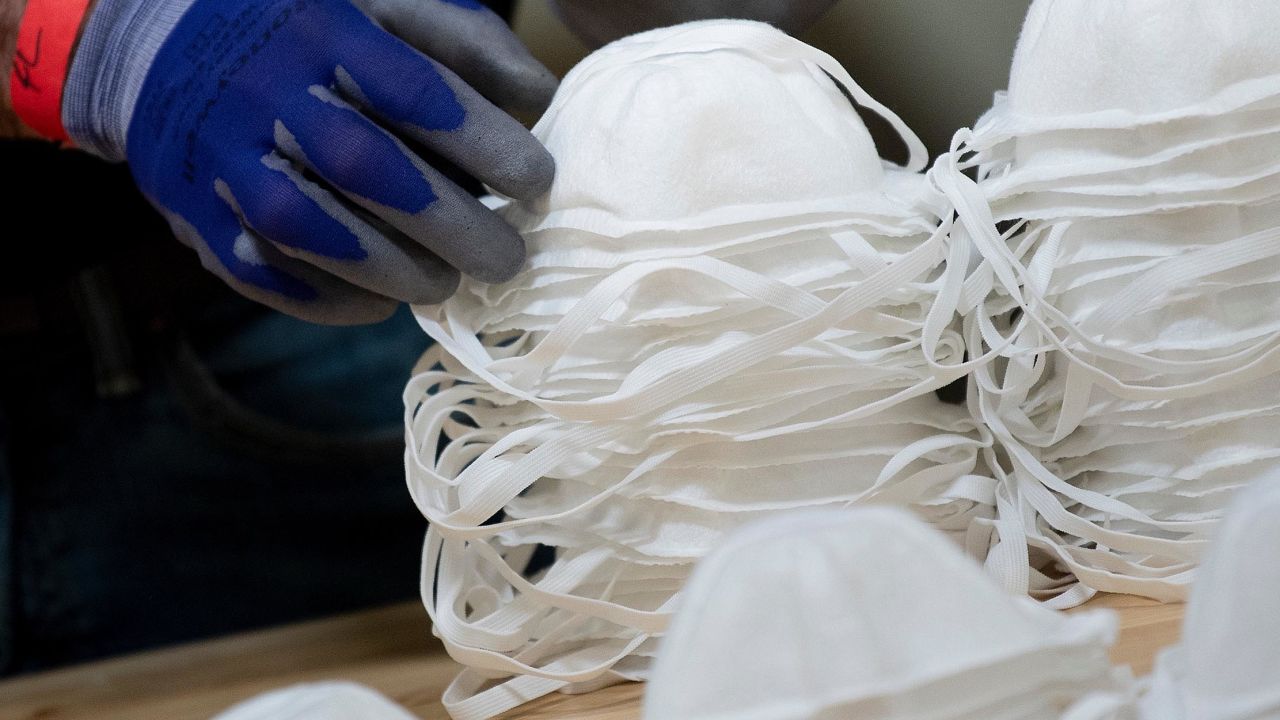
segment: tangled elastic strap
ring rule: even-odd
[[[665,627],[669,602],[693,560],[707,551],[722,532],[770,510],[871,499],[934,506],[939,514],[956,513],[953,530],[968,527],[967,513],[989,503],[990,487],[973,473],[979,440],[964,412],[937,402],[931,392],[954,379],[961,354],[956,340],[941,333],[932,341],[940,353],[924,364],[919,339],[927,320],[928,275],[936,272],[945,252],[945,227],[900,258],[860,282],[824,283],[828,291],[844,286],[832,299],[713,258],[634,263],[608,274],[549,333],[486,336],[446,308],[444,323],[422,320],[441,348],[425,357],[406,395],[410,408],[410,488],[431,524],[423,576],[429,611],[454,656],[474,668],[532,675],[564,683],[591,680]],[[687,324],[624,346],[630,318],[605,316],[625,293],[674,278],[690,285],[719,284],[741,294],[728,323]],[[535,584],[524,579],[525,564],[538,544],[555,548],[555,562]]]

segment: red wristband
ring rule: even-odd
[[[61,118],[62,98],[72,54],[81,24],[91,0],[28,0],[19,30],[10,83],[12,105],[16,113],[29,127],[48,138],[65,142],[69,140]]]

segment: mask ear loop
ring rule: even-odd
[[[820,333],[821,329],[874,305],[892,289],[919,276],[933,266],[944,253],[942,232],[935,232],[934,236],[899,258],[896,263],[844,292],[826,304],[823,310],[786,324],[755,339],[726,350],[710,351],[699,361],[713,365],[675,371],[653,384],[646,393],[616,392],[602,398],[586,401],[550,400],[517,388],[490,372],[489,365],[493,361],[479,346],[474,333],[447,318],[450,329],[431,318],[419,317],[420,324],[448,351],[465,364],[472,373],[495,388],[514,397],[532,402],[564,420],[577,421],[635,416],[651,411],[685,394],[691,386],[702,387],[732,374],[740,367],[749,366],[773,350],[790,342],[800,342]],[[596,308],[584,306],[583,311],[596,312]]]
[[[594,681],[617,662],[634,652],[653,635],[642,630],[611,655],[607,648],[582,648],[543,665],[534,663],[544,650],[554,647],[560,638],[590,618],[582,615],[571,615],[546,631],[543,637],[513,656],[457,643],[451,631],[442,636],[451,656],[483,670],[469,669],[462,672],[446,692],[445,701],[453,717],[486,718],[573,683]],[[444,538],[429,530],[424,555],[422,582],[423,598],[428,612],[438,625],[448,625],[448,617],[437,615],[441,599],[449,603],[450,598],[435,598],[434,593],[439,591],[435,578],[441,554],[447,551]],[[484,692],[480,690],[495,674],[516,676]],[[669,600],[651,614],[658,617],[670,616],[675,600]],[[594,565],[587,565],[574,574],[581,578]],[[604,588],[603,596],[608,598],[616,578]],[[585,667],[575,660],[593,663]]]
[[[1096,341],[1092,334],[1082,333],[1074,322],[1042,297],[1044,278],[1025,278],[1028,273],[1015,259],[1010,258],[1008,268],[1016,270],[1025,282],[1016,282],[1003,276],[1001,284],[1036,323],[1049,341],[1079,365],[1081,372],[1089,374],[1098,384],[1128,397],[1134,397],[1134,393],[1157,393],[1173,391],[1206,392],[1214,389],[1205,385],[1221,384],[1238,375],[1251,375],[1258,372],[1258,354],[1268,354],[1267,347],[1275,338],[1267,339],[1229,355],[1210,360],[1184,361],[1162,360],[1112,347]],[[1052,332],[1046,321],[1056,324],[1082,346],[1083,350],[1114,361],[1149,365],[1150,369],[1174,373],[1184,373],[1195,370],[1222,370],[1224,375],[1211,381],[1190,382],[1147,390],[1142,386],[1125,384],[1101,371],[1066,347]],[[1266,244],[1268,231],[1264,231],[1198,252],[1197,267],[1229,268],[1263,259],[1268,253],[1256,247],[1260,239]],[[1156,276],[1168,272],[1176,275],[1174,286],[1196,273],[1175,263],[1174,270],[1147,271]],[[971,209],[961,211],[962,219],[972,219],[973,209],[982,207],[980,202],[968,207],[958,200],[959,207]],[[1041,312],[1031,313],[1019,291],[1024,289]],[[979,212],[978,223],[982,227],[995,221],[989,216],[981,217]],[[994,260],[992,253],[983,250],[984,266]],[[1108,306],[1113,310],[1127,306],[1118,303]],[[960,184],[972,182],[960,176]],[[953,166],[950,173],[957,176],[958,172]],[[1144,287],[1135,291],[1150,292]]]
[[[610,439],[616,431],[606,425],[602,428],[582,428],[536,449],[518,461],[515,467],[476,463],[464,472],[470,482],[465,483],[479,492],[460,497],[466,510],[461,507],[442,516],[437,511],[429,517],[437,527],[446,527],[454,534],[487,534],[491,530],[475,527],[552,466],[564,459],[566,453],[597,445]],[[806,325],[821,326],[823,322],[850,314],[852,309],[863,305],[881,289],[876,287],[875,280],[894,285],[920,273],[929,262],[933,253],[929,243],[924,243],[895,264],[808,316],[762,336],[756,341],[734,348],[739,360],[766,352],[776,343],[772,337],[789,335],[806,336]],[[697,385],[701,387],[716,379],[730,374],[733,364],[723,358],[716,358],[725,364],[709,377],[702,377]],[[484,453],[484,457],[493,457],[519,439],[508,438]],[[657,392],[650,393],[650,400],[661,400]],[[667,381],[677,376],[678,372],[666,377]],[[441,346],[446,343],[441,335]],[[500,388],[510,393],[512,389]]]
[[[587,618],[571,616],[558,620],[544,632],[543,637],[511,656],[461,645],[446,635],[444,640],[451,655],[486,669],[465,669],[456,677],[444,694],[443,701],[451,716],[458,720],[483,720],[589,677],[596,683],[609,678],[598,674],[636,650],[651,637],[646,634],[638,634],[612,656],[604,659],[599,650],[588,648],[578,650],[543,665],[535,665],[536,659],[555,646],[563,636],[586,622]],[[434,613],[436,602],[430,599],[435,588],[433,578],[437,566],[435,560],[443,550],[441,538],[429,532],[424,554],[422,590],[428,612],[440,625],[447,619]],[[657,611],[669,614],[673,605],[669,601]],[[595,665],[584,667],[572,660],[596,661]],[[486,690],[484,686],[504,677],[509,678]],[[611,583],[604,590],[605,597],[610,594]]]
[[[1074,488],[1056,478],[1029,449],[1022,446],[1001,423],[998,416],[984,410],[981,414],[1014,461],[1013,478],[1019,486],[1019,506],[1028,501],[1053,528],[1133,552],[1184,560],[1177,567],[1192,564],[1203,542],[1195,537],[1197,527],[1156,522],[1136,509],[1097,494]],[[1110,305],[1091,319],[1105,332],[1123,317],[1121,308],[1132,308],[1168,287],[1172,280],[1182,281],[1259,259],[1266,251],[1254,245],[1260,240],[1269,240],[1265,231],[1201,253],[1204,258],[1198,256],[1147,273],[1120,297],[1127,302]],[[1101,565],[1091,565],[1076,556],[1078,549],[1066,547],[1028,525],[1023,525],[1028,531],[1027,541],[1050,552],[1076,573],[1081,583],[1168,597],[1180,597],[1185,590],[1185,571],[1164,577],[1152,577],[1152,569],[1140,563],[1127,562],[1115,557],[1100,557]],[[1067,511],[1049,490],[1054,490],[1090,507],[1104,506],[1111,513],[1166,530],[1191,531],[1192,537],[1182,540],[1157,540],[1114,533]],[[1077,585],[1065,595],[1054,598],[1053,603],[1067,606],[1092,592]],[[1066,317],[1056,317],[1051,308],[1046,308],[1054,321],[1071,323]],[[1008,564],[997,559],[1002,574],[1008,571]],[[1044,287],[1032,288],[1032,296],[1044,291]],[[1076,360],[1073,354],[1058,347],[1071,359]],[[1061,424],[1054,437],[1063,435]],[[1129,570],[1128,576],[1116,572],[1122,569]],[[1014,518],[1014,512],[1001,513]]]
[[[1068,511],[1053,490],[1095,508],[1098,494],[1078,491],[1059,480],[1012,433],[1003,420],[1003,412],[989,404],[1001,394],[986,391],[987,384],[996,382],[985,368],[976,374],[974,391],[980,398],[974,415],[982,418],[1015,467],[1007,473],[992,459],[988,461],[1002,488],[998,498],[1000,521],[989,522],[1001,541],[987,554],[987,570],[1003,580],[1009,590],[1021,593],[1056,593],[1044,602],[1054,607],[1069,607],[1084,601],[1098,588],[1173,599],[1185,591],[1183,574],[1153,577],[1153,568],[1100,552],[1096,564],[1085,562],[1074,548],[1064,547],[1053,533],[1062,530],[1109,547],[1126,547],[1158,558],[1175,557],[1183,561],[1174,567],[1184,567],[1199,548],[1196,539],[1153,541],[1118,535]],[[1064,591],[1042,588],[1028,568],[1027,547],[1041,548],[1071,570],[1078,582]],[[1134,508],[1106,499],[1107,509],[1123,516],[1138,515],[1137,521],[1167,529],[1195,533],[1196,528],[1184,524],[1176,527],[1151,520]],[[1046,519],[1053,531],[1042,530],[1027,514],[1029,510]]]
[[[908,162],[900,168],[906,171],[916,173],[922,172],[928,165],[928,152],[922,141],[898,115],[874,98],[860,86],[840,63],[828,54],[803,42],[771,28],[766,33],[756,26],[742,26],[742,40],[741,45],[780,60],[800,60],[815,66],[841,87],[859,105],[873,112],[888,122],[906,145],[908,152]]]
[[[1078,325],[1041,296],[1027,270],[1004,244],[986,201],[976,183],[952,167],[948,172],[937,173],[936,178],[942,189],[956,201],[960,222],[1009,296],[1040,329],[1046,341],[1079,365],[1094,383],[1129,399],[1165,399],[1171,391],[1185,395],[1211,392],[1243,378],[1256,377],[1272,370],[1280,360],[1280,338],[1269,337],[1227,358],[1191,361],[1162,360],[1111,346],[1078,329]],[[1244,359],[1245,365],[1224,371],[1215,377],[1155,388],[1124,382],[1081,357],[1081,351],[1116,361],[1140,365],[1150,369],[1184,373],[1200,369],[1209,370],[1235,363],[1236,358]],[[1207,256],[1222,254],[1228,263],[1259,259],[1266,254],[1257,248],[1258,237],[1248,235],[1221,249],[1211,248],[1204,251]],[[1081,345],[1079,350],[1072,348],[1052,330],[1055,326],[1067,333],[1070,340]],[[953,141],[953,151],[947,155],[954,162],[955,150],[969,135],[962,130]],[[1237,252],[1237,245],[1249,247],[1246,251]]]

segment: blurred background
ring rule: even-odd
[[[0,164],[11,179],[0,273],[0,674],[21,673],[161,645],[415,598],[423,524],[403,485],[400,389],[428,341],[406,310],[376,327],[332,328],[307,325],[242,300],[199,267],[195,254],[180,246],[134,188],[126,169],[42,143],[0,141]],[[954,130],[977,119],[1007,80],[1009,61],[1028,0],[843,0],[803,38],[837,57],[869,92],[901,115],[935,154],[945,149]],[[588,52],[541,0],[489,3],[507,16],[537,57],[561,75]],[[873,124],[883,156],[900,160],[902,147]]]

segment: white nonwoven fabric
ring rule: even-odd
[[[430,525],[424,557],[422,597],[451,656],[468,666],[444,698],[454,718],[487,718],[540,694],[644,677],[691,566],[736,527],[781,511],[873,501],[910,507],[961,542],[975,518],[991,518],[996,488],[978,465],[985,438],[966,408],[940,402],[933,393],[968,371],[956,314],[969,247],[949,243],[950,214],[923,175],[924,148],[899,119],[864,93],[834,59],[764,24],[712,20],[644,33],[604,47],[571,71],[534,133],[557,157],[558,176],[545,199],[498,209],[523,233],[530,254],[525,272],[507,284],[485,285],[464,280],[455,298],[439,306],[414,308],[420,323],[438,343],[420,362],[405,392],[409,491]],[[898,127],[913,159],[904,168],[882,162],[847,95]],[[554,553],[551,564],[525,577],[529,563]]]
[[[970,377],[970,408],[996,440],[985,465],[998,481],[997,520],[989,522],[987,565],[1013,591],[1027,591],[1060,607],[1080,603],[1099,590],[1140,594],[1166,600],[1184,599],[1204,549],[1235,490],[1280,468],[1280,456],[1269,437],[1280,378],[1280,49],[1265,36],[1280,6],[1253,1],[1041,0],[1032,4],[1015,56],[1009,89],[971,130],[962,130],[929,174],[959,214],[951,241],[970,244],[981,261],[966,280],[964,339],[971,356],[1000,356],[1000,362],[978,365]],[[977,528],[970,542],[984,545]]]
[[[798,72],[792,47],[776,38],[752,45],[751,52],[722,52],[724,39],[704,40],[707,27],[695,24],[659,34],[647,33],[622,40],[577,65],[535,132],[557,160],[557,180],[543,199],[524,210],[539,215],[539,226],[562,224],[601,230],[686,227],[774,218],[831,204],[833,210],[883,186],[885,171],[869,134],[855,113],[831,113],[833,106],[848,104],[834,83],[822,81],[822,70],[814,64]],[[771,112],[759,112],[762,97],[775,104]],[[720,26],[721,31],[739,32],[751,26]]]
[[[1280,136],[1280,52],[1266,33],[1280,18],[1280,5],[1253,0],[1039,0],[1030,8],[1015,54],[1008,91],[962,140],[971,163],[985,168],[984,190],[999,218],[1101,217],[1197,207],[1227,202],[1244,203],[1267,199],[1280,165],[1272,151]]]
[[[1280,50],[1269,30],[1280,23],[1280,6],[1266,0],[1036,0],[1029,9],[1015,53],[1009,83],[1009,95],[1014,113],[1036,117],[1103,115],[1157,116],[1201,105],[1229,87],[1275,76],[1280,65]]]
[[[416,716],[370,688],[351,682],[322,682],[296,685],[262,694],[238,704],[216,716],[213,720],[416,720]]]
[[[1273,720],[1280,717],[1280,512],[1280,473],[1271,473],[1240,493],[1214,539],[1187,606],[1181,643],[1160,655],[1150,687],[1140,706],[1144,720]]]
[[[950,541],[908,513],[890,507],[808,511],[776,516],[733,534],[698,566],[681,598],[675,620],[665,638],[645,696],[644,719],[697,718],[704,720],[798,720],[807,718],[1041,720],[1070,717],[1080,720],[1124,717],[1133,693],[1127,674],[1112,668],[1107,654],[1117,632],[1114,615],[1105,610],[1067,616],[1005,593]]]

